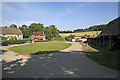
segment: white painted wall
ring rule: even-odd
[[[78,39],[83,41],[83,42],[88,40],[86,39],[79,38],[81,39]],[[72,39],[73,42],[77,41],[75,40],[77,39]]]
[[[88,40],[86,39],[78,39],[80,40],[84,41],[83,42]]]
[[[73,42],[75,42],[75,39],[72,39]]]

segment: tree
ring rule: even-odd
[[[59,32],[57,28],[56,29],[55,25],[50,25],[50,26],[45,28],[44,31],[47,39],[49,39],[49,40],[53,38],[54,37],[58,37],[59,36]]]
[[[83,32],[85,30],[83,29],[77,29],[72,32]]]
[[[46,34],[46,39],[50,39],[49,40],[53,37],[51,35],[52,33],[52,32],[49,27],[46,27],[44,30],[45,36]]]
[[[17,25],[13,24],[8,27],[17,28]]]
[[[73,33],[73,31],[68,30],[66,31],[59,31],[59,33]]]
[[[69,38],[74,38],[75,36],[76,35],[72,35],[70,34]]]
[[[32,32],[39,32],[43,33],[44,28],[43,24],[37,23],[32,23],[29,27],[29,31],[30,35],[34,33]]]
[[[28,25],[22,25],[22,27],[19,27],[23,34],[24,39],[25,38],[28,38],[30,36],[28,27],[26,26]]]
[[[59,31],[58,30],[55,26],[56,25],[50,25],[49,28],[51,31],[51,37],[55,37],[59,35]]]

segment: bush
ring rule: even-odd
[[[36,42],[49,42],[51,40],[39,40],[37,41],[33,41]]]
[[[74,38],[76,36],[74,35],[70,35],[69,38]]]
[[[83,38],[87,38],[84,36],[80,37]]]
[[[21,40],[24,41],[25,41],[25,42],[29,40],[32,41],[32,39],[25,38]]]
[[[17,39],[17,38],[10,37],[12,38],[6,42],[9,42],[11,44],[16,44],[18,40]]]
[[[1,41],[2,40],[6,40],[8,38],[0,36]]]
[[[61,41],[65,41],[65,38],[60,37],[62,36],[56,36],[58,37],[53,37],[51,40]]]

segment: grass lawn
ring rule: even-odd
[[[78,36],[82,36],[86,34],[89,35],[93,35],[97,36],[96,33],[97,35],[97,31],[87,31],[89,32],[84,32],[72,33],[60,33],[59,35],[63,37],[69,36],[72,35]],[[102,31],[98,31],[98,34],[102,33],[100,32]]]
[[[53,42],[38,42],[36,43],[29,44],[25,45],[19,46],[10,47],[9,50],[11,50],[15,52],[23,54],[28,54],[26,53],[30,54],[42,52],[53,51],[54,51],[62,50],[69,47],[70,46],[72,45],[69,43]]]
[[[92,45],[88,45],[83,43],[80,44],[83,46],[84,50],[85,51],[87,56],[93,60],[97,62],[102,65],[115,69],[118,69],[118,55],[119,51],[111,51],[98,47]]]

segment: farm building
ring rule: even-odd
[[[110,50],[111,49],[120,49],[120,45],[119,47],[120,43],[120,25],[119,20],[120,22],[120,17],[108,23],[107,25],[98,36],[99,37],[93,38],[89,38],[87,39],[88,43],[89,44],[93,44],[93,45],[102,47]]]
[[[0,27],[0,36],[5,37],[6,37],[7,41],[8,40],[12,38],[16,38],[15,37],[18,39],[23,39],[23,34],[20,30],[19,28],[15,28],[7,27]]]

